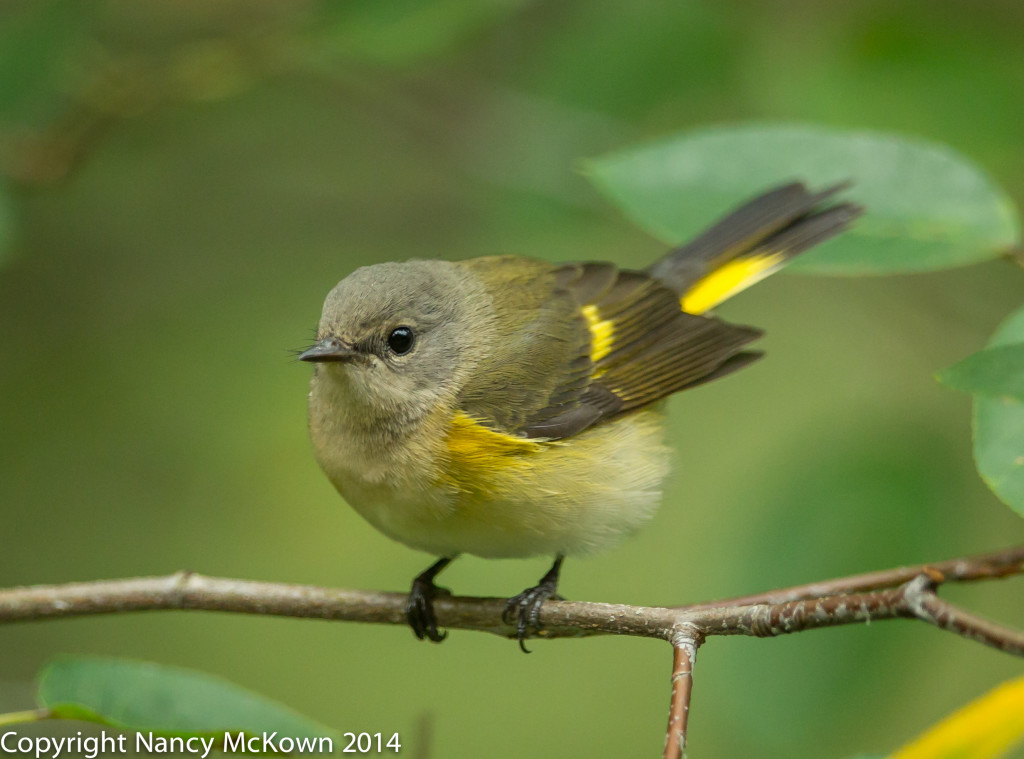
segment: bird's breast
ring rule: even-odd
[[[468,553],[486,557],[522,557],[536,555],[592,553],[615,545],[651,517],[660,500],[661,485],[668,469],[669,453],[663,442],[663,416],[660,410],[646,408],[593,427],[573,437],[556,441],[529,440],[495,431],[457,409],[433,416],[398,440],[388,431],[339,423],[340,415],[326,418],[311,400],[310,427],[318,462],[347,502],[379,531],[411,547],[446,556]]]

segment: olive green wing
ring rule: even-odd
[[[672,251],[645,272],[620,271],[610,264],[586,264],[564,267],[558,272],[559,288],[576,301],[590,331],[593,368],[588,387],[561,404],[539,410],[522,431],[530,437],[568,437],[605,418],[654,402],[672,393],[723,376],[756,360],[761,354],[743,348],[761,334],[759,330],[729,324],[701,314],[782,267],[792,257],[840,233],[864,211],[854,204],[830,201],[846,185],[837,185],[816,193],[808,190],[802,183],[792,183],[768,190],[734,210],[691,242]]]
[[[518,432],[528,437],[561,438],[569,437],[603,420],[651,403],[683,389],[730,373],[760,356],[742,349],[762,334],[756,329],[728,324],[717,319],[683,312],[677,294],[647,273],[623,270],[606,263],[587,263],[563,267],[557,271],[557,287],[553,297],[571,300],[584,320],[589,334],[588,356],[591,365],[585,386],[576,383],[556,390],[548,404],[534,412]]]
[[[521,436],[535,423],[577,407],[592,378],[591,335],[586,320],[570,293],[559,286],[559,267],[548,263],[526,258],[507,256],[474,259],[462,263],[483,285],[490,298],[489,314],[481,317],[477,326],[479,339],[487,344],[457,399],[459,409],[472,418],[495,430]]]
[[[458,408],[471,418],[497,431],[529,438],[563,439],[574,435],[604,420],[650,403],[676,391],[724,374],[752,360],[757,354],[740,352],[743,346],[760,335],[757,330],[730,325],[713,318],[683,313],[677,294],[647,273],[621,270],[609,263],[572,264],[559,267],[525,258],[501,257],[466,262],[491,294],[494,317],[488,330],[488,348],[458,398]]]
[[[814,194],[797,182],[772,189],[741,206],[689,244],[676,249],[644,272],[621,270],[609,263],[581,263],[558,267],[523,258],[477,259],[469,263],[494,299],[497,326],[486,358],[461,399],[462,409],[473,418],[508,433],[533,438],[560,439],[570,437],[606,419],[643,406],[681,390],[727,375],[761,356],[744,348],[762,334],[758,329],[725,323],[703,312],[778,269],[793,256],[843,231],[863,210],[849,203],[828,204],[841,185]]]

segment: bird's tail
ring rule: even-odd
[[[828,199],[849,185],[840,184],[812,194],[802,183],[792,183],[772,189],[736,209],[688,243],[673,250],[648,268],[648,272],[671,287],[679,294],[683,311],[696,314],[703,313],[781,268],[792,257],[838,234],[863,212],[862,207],[849,203],[827,204]]]

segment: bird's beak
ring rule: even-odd
[[[336,337],[331,336],[322,339],[299,355],[298,360],[317,363],[336,362],[346,362],[360,355],[352,345]]]

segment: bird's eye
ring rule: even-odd
[[[414,334],[411,328],[405,326],[401,326],[394,329],[388,337],[387,342],[389,348],[395,355],[402,355],[408,353],[412,348],[414,341]]]

